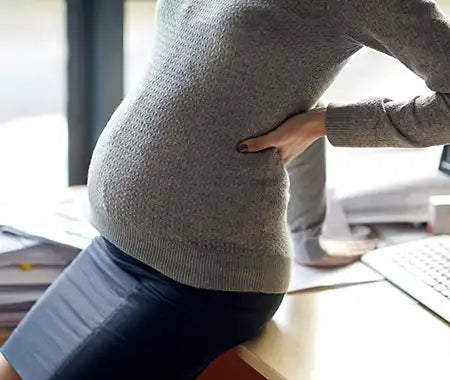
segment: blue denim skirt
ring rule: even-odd
[[[24,380],[69,379],[195,379],[214,359],[227,350],[259,334],[278,308],[284,295],[246,292],[229,292],[196,288],[176,282],[154,269],[126,254],[102,237],[96,237],[88,248],[81,252],[62,274],[46,291],[14,331],[0,351]]]

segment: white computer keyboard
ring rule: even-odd
[[[388,280],[450,323],[450,236],[443,235],[423,239],[416,241],[375,250],[363,256],[362,261],[378,272]]]

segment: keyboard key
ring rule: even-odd
[[[433,287],[436,291],[441,292],[447,289],[445,285],[441,284],[438,284]]]

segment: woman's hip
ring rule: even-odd
[[[153,378],[189,378],[194,376],[212,360],[226,350],[258,334],[277,309],[284,295],[272,294],[225,292],[195,288],[176,282],[121,251],[102,237],[95,239],[89,247],[81,253],[39,300],[15,331],[2,349],[3,354],[24,379],[29,379],[121,378],[137,375]]]

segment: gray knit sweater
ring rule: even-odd
[[[337,146],[426,146],[450,142],[450,23],[432,1],[419,0],[158,0],[152,59],[140,86],[127,96],[109,121],[95,148],[89,171],[88,186],[91,209],[91,221],[100,233],[124,251],[178,281],[196,287],[221,290],[278,293],[286,291],[289,279],[292,246],[286,221],[290,182],[288,172],[274,148],[247,155],[236,150],[239,140],[267,133],[292,115],[312,109],[351,56],[365,45],[396,57],[421,77],[435,93],[401,102],[377,98],[354,104],[328,104],[326,125],[329,141]]]

